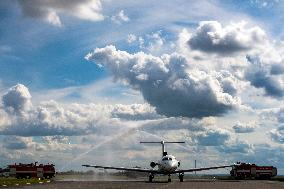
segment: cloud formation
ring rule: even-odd
[[[133,34],[128,34],[127,38],[127,42],[130,44],[136,41],[137,40],[137,36]]]
[[[218,70],[223,69],[229,72],[243,82],[249,82],[251,85],[264,91],[264,95],[276,98],[280,98],[284,96],[284,69],[282,65],[284,61],[283,52],[284,46],[282,42],[269,39],[264,30],[257,26],[252,26],[244,22],[232,23],[223,26],[222,24],[217,21],[204,21],[199,23],[199,25],[196,31],[190,32],[184,29],[180,34],[178,43],[179,51],[184,54],[195,62],[195,66],[200,67],[204,67],[208,69]]]
[[[217,146],[224,145],[226,141],[228,141],[230,138],[230,134],[227,130],[215,128],[210,128],[203,132],[194,136],[193,139],[198,145],[205,146]]]
[[[112,117],[115,117],[128,120],[146,120],[153,119],[162,118],[162,116],[156,113],[155,109],[149,105],[147,104],[135,104],[127,105],[117,104],[117,106],[116,104],[111,112]]]
[[[245,74],[246,79],[250,81],[251,85],[255,86],[257,88],[263,88],[265,91],[266,95],[274,97],[279,98],[284,96],[284,79],[283,70],[281,64],[271,62],[267,64],[261,60],[257,55],[257,57],[247,56],[247,59],[250,64],[250,65]]]
[[[254,146],[245,141],[234,141],[233,143],[224,145],[223,146],[219,146],[218,149],[220,152],[229,153],[227,154],[238,153],[247,154],[251,152],[253,152],[254,148]]]
[[[114,23],[119,24],[123,23],[121,22],[127,22],[131,20],[129,18],[126,14],[125,16],[124,10],[120,10],[117,14],[111,17],[111,19]]]
[[[105,131],[114,129],[111,125],[120,125],[114,120],[104,120],[104,108],[98,105],[91,104],[87,105],[79,104],[71,104],[67,106],[61,105],[54,101],[48,101],[50,102],[45,102],[29,111],[25,112],[24,116],[14,115],[8,114],[7,117],[10,121],[6,124],[0,127],[0,134],[5,135],[33,136],[43,136],[64,135],[68,136],[77,135],[85,135],[90,134],[96,132],[100,133],[100,129],[105,129]]]
[[[75,0],[43,0],[39,1],[35,0],[26,0],[24,1],[18,0],[18,2],[21,7],[23,15],[30,17],[42,19],[51,24],[55,26],[62,26],[62,22],[60,16],[62,14],[70,15],[76,17],[80,19],[92,21],[100,21],[104,19],[104,17],[101,12],[102,7],[101,6],[101,0],[83,0],[79,1]]]
[[[236,134],[237,133],[249,133],[254,132],[254,131],[256,127],[255,123],[243,123],[240,122],[236,123],[233,127],[233,128]]]
[[[3,141],[3,146],[7,149],[14,150],[18,150],[27,149],[30,145],[32,143],[32,139],[27,137],[11,136],[6,136]]]
[[[196,50],[203,51],[209,53],[215,53],[223,55],[230,55],[236,53],[236,52],[247,51],[258,46],[258,45],[262,45],[263,41],[266,40],[266,34],[261,28],[257,27],[247,28],[245,22],[233,23],[224,27],[217,21],[204,21],[200,22],[199,26],[194,34],[189,38],[188,44],[192,50]]]
[[[282,144],[284,143],[284,126],[280,126],[279,128],[271,130],[270,133],[271,139],[276,142]]]
[[[113,75],[115,80],[121,81],[140,91],[145,99],[150,105],[155,107],[157,112],[162,115],[178,117],[178,116],[191,117],[220,116],[235,108],[240,104],[240,100],[234,94],[233,87],[227,87],[231,84],[225,81],[233,75],[224,74],[217,72],[212,72],[208,73],[191,67],[186,58],[178,54],[165,55],[158,57],[141,52],[133,54],[123,51],[116,50],[115,46],[107,46],[104,48],[97,48],[92,52],[87,54],[85,58],[105,67]]]
[[[31,96],[29,92],[28,88],[21,84],[18,84],[13,87],[9,89],[9,91],[5,94],[3,95],[2,99],[3,105],[5,110],[11,112],[20,113],[26,111],[31,108],[32,103],[31,102]]]
[[[61,104],[55,101],[48,101],[39,103],[39,105],[32,105],[31,96],[28,88],[21,84],[17,84],[9,89],[7,93],[3,95],[2,99],[3,107],[0,107],[0,135],[36,136],[52,136],[56,135],[67,136],[75,136],[104,133],[111,133],[115,130],[117,133],[121,130],[126,129],[130,126],[140,124],[132,123],[128,123],[128,121],[139,120],[149,120],[161,118],[163,117],[156,113],[155,109],[148,104],[140,104],[124,105],[120,104],[114,105],[86,104],[79,104],[75,103],[69,104]]]
[[[277,119],[278,122],[280,123],[284,123],[284,108],[280,108],[276,113],[275,115]]]
[[[9,90],[2,98],[4,111],[0,111],[1,115],[0,124],[0,134],[5,135],[34,136],[59,135],[79,135],[91,133],[97,130],[97,124],[101,124],[103,126],[105,122],[100,118],[104,117],[101,114],[105,111],[103,107],[99,105],[97,106],[93,104],[88,105],[72,104],[67,106],[61,105],[54,101],[44,102],[37,106],[32,106],[31,97],[28,88],[21,84],[18,84],[9,89]]]

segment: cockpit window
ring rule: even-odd
[[[172,158],[166,157],[165,157],[161,160],[163,161],[170,160],[171,162]]]

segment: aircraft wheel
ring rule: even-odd
[[[179,174],[180,183],[181,182],[183,182],[184,174],[185,173],[183,173]]]
[[[171,182],[171,179],[169,175],[168,182]]]

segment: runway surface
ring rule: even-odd
[[[168,189],[172,188],[177,189],[284,189],[284,182],[274,181],[257,181],[253,180],[239,181],[232,180],[234,181],[207,180],[189,180],[181,183],[177,180],[170,183],[164,182],[156,182],[150,183],[143,181],[57,181],[46,184],[41,184],[25,186],[15,187],[5,187],[8,188],[15,188],[20,189],[18,188],[28,189],[32,188],[33,189],[133,189]]]

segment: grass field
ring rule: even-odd
[[[40,179],[36,178],[26,179],[17,179],[13,177],[7,177],[9,178],[1,177],[0,178],[0,186],[19,186],[24,185],[39,184],[48,183],[51,181],[48,179]]]

